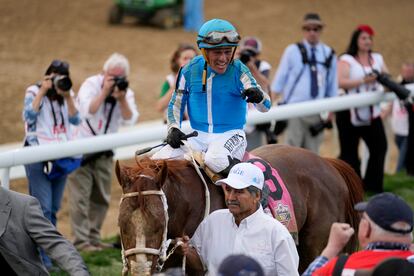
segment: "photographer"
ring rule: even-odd
[[[360,160],[358,156],[358,147],[360,139],[364,141],[368,148],[369,152],[369,158],[367,168],[363,179],[365,191],[379,193],[383,191],[383,181],[385,156],[387,148],[387,142],[381,116],[381,109],[379,104],[371,106],[362,107],[336,113],[336,122],[338,130],[340,145],[340,154],[339,158],[345,161],[352,166],[357,173],[361,176],[360,167]],[[369,25],[359,25],[352,34],[350,43],[345,53],[340,56],[338,67],[338,79],[340,88],[344,89],[347,94],[355,94],[362,93],[366,91],[383,91],[383,87],[380,84],[377,79],[380,74],[387,72],[387,68],[381,54],[372,51],[374,31]]]
[[[247,66],[258,83],[267,94],[269,94],[269,77],[271,66],[267,61],[261,60],[259,57],[262,51],[262,42],[256,37],[246,37],[240,41],[240,47],[237,54],[239,59]],[[248,143],[247,150],[251,150],[262,145],[264,140],[268,143],[276,143],[276,138],[270,129],[271,123],[265,123],[253,126],[251,125],[245,125],[246,136]]]
[[[129,61],[122,55],[115,53],[108,58],[103,67],[103,73],[88,78],[82,85],[79,91],[77,101],[83,121],[78,130],[78,136],[82,138],[117,132],[120,124],[134,124],[137,120],[138,114],[133,91],[128,87]],[[82,251],[98,251],[111,245],[102,243],[100,235],[102,224],[109,206],[111,189],[112,151],[107,151],[87,155],[83,157],[82,166],[69,177],[70,205],[71,221],[75,247]]]
[[[75,93],[71,90],[72,82],[69,77],[69,64],[60,60],[53,60],[46,71],[43,80],[34,85],[29,86],[26,91],[24,102],[23,118],[25,122],[25,133],[24,146],[33,146],[64,142],[72,139],[72,136],[70,124],[76,125],[80,123],[79,113],[75,107],[73,98]],[[45,217],[55,226],[57,221],[56,214],[60,208],[61,201],[66,181],[65,175],[56,179],[50,179],[48,176],[49,172],[47,166],[47,162],[39,162],[25,165],[25,169],[28,180],[30,194],[38,199],[42,208]],[[48,256],[41,249],[41,255],[46,268],[52,269],[52,264]]]
[[[400,172],[406,169],[407,150],[409,142],[409,112],[411,112],[410,104],[406,101],[404,96],[402,95],[396,99],[388,104],[386,109],[382,112],[382,117],[385,118],[389,115],[391,115],[390,121],[391,125],[394,135],[394,142],[397,147],[399,152],[397,165],[396,172]],[[404,85],[414,82],[414,63],[409,63],[407,62],[402,65],[401,69],[400,82],[396,84],[405,88]]]
[[[303,19],[302,26],[303,37],[302,41],[289,45],[284,52],[271,86],[272,93],[282,97],[282,103],[287,104],[292,104],[337,96],[336,56],[333,49],[321,41],[321,37],[325,28],[325,24],[321,19],[319,15],[315,13],[306,13]],[[308,149],[318,154],[323,140],[323,128],[329,127],[330,115],[322,122],[320,114],[288,119],[287,121],[285,142],[289,145]],[[274,132],[283,131],[284,127],[277,127]]]

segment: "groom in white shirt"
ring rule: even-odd
[[[188,266],[196,270],[207,271],[209,275],[217,275],[217,270],[222,261],[228,256],[234,254],[245,254],[258,261],[267,275],[298,275],[298,268],[299,258],[295,244],[287,229],[278,221],[264,213],[260,203],[261,193],[264,183],[264,177],[262,171],[252,163],[239,163],[232,168],[227,178],[220,180],[215,184],[222,185],[225,193],[225,198],[228,209],[217,210],[209,215],[198,227],[191,240],[186,236],[179,240],[184,242],[179,252],[187,257]]]

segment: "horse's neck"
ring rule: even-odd
[[[168,212],[170,217],[169,230],[169,236],[186,234],[191,236],[202,219],[204,218],[206,198],[204,184],[193,168],[190,167],[185,169],[192,170],[190,171],[183,171],[180,175],[183,182],[177,182],[169,178],[163,187],[168,200]],[[205,178],[208,185],[213,185],[209,188],[210,196],[210,211],[215,210],[220,208],[224,208],[224,198],[218,189],[219,187],[214,186],[208,178]]]

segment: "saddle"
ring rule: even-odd
[[[211,183],[215,183],[219,180],[223,178],[223,176],[219,174],[214,172],[205,164],[204,159],[204,154],[201,152],[195,152],[195,150],[192,154],[194,159],[199,166],[205,173],[210,179],[213,182]]]

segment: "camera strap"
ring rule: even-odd
[[[110,102],[111,105],[110,108],[108,115],[108,117],[105,126],[103,135],[104,134],[106,134],[108,130],[109,126],[112,116],[114,108],[116,104],[116,101]],[[85,120],[93,135],[96,136],[97,136],[97,134],[95,130],[93,128],[88,119]]]
[[[310,60],[309,62],[307,51],[303,43],[304,42],[299,42],[295,44],[298,46],[296,47],[298,47],[301,54],[302,60],[303,65],[310,64]],[[333,57],[334,57],[335,53],[334,49],[330,48],[331,49],[330,53],[326,58],[324,62],[316,62],[322,65],[328,70],[331,66]]]
[[[284,99],[284,103],[288,103],[297,84],[302,75],[307,64],[311,64],[310,63],[308,56],[307,51],[303,43],[304,42],[297,42],[296,44],[300,52],[302,59],[302,63],[303,65],[292,86],[292,87],[287,95],[286,99]],[[326,69],[326,78],[325,85],[326,83],[325,92],[325,98],[327,94],[327,87],[329,74],[335,52],[332,48],[329,49],[331,49],[330,53],[324,62],[316,62],[323,65]]]
[[[54,125],[55,129],[57,126],[57,120],[56,115],[52,101],[52,100],[49,99],[50,104],[53,117]],[[61,107],[60,109],[61,123],[60,127],[63,128],[64,126],[64,118]]]
[[[367,76],[374,71],[374,69],[372,63],[372,57],[370,53],[369,55],[368,62],[370,69],[371,67],[371,72],[367,72],[365,69],[365,66],[361,63],[359,59],[354,57],[355,61],[360,65],[364,74],[364,76]],[[356,120],[357,120],[361,122],[366,122],[366,120],[362,119],[359,113],[358,108],[354,108],[354,111]],[[365,84],[365,89],[368,91],[372,91],[376,90],[376,88],[377,84],[374,85],[374,87],[370,87],[370,85]],[[369,121],[370,122],[371,122],[373,118],[373,114],[374,112],[373,107],[371,104],[369,107],[370,112]],[[358,95],[360,92],[360,88],[358,87],[360,86],[356,87],[355,91]]]

